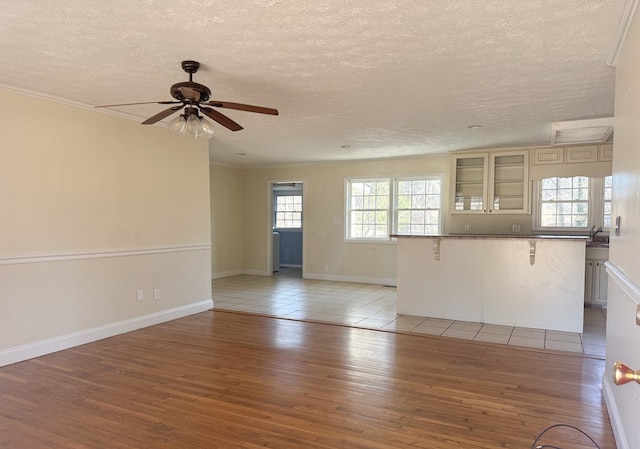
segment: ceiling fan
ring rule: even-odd
[[[178,135],[187,131],[197,136],[200,134],[213,135],[213,127],[199,115],[199,112],[232,131],[238,131],[244,129],[241,125],[209,106],[273,115],[279,114],[277,109],[252,105],[214,100],[210,100],[211,90],[206,86],[193,81],[193,74],[197,72],[200,66],[198,61],[182,61],[182,69],[189,74],[189,81],[177,83],[171,86],[170,93],[175,100],[118,104],[95,106],[100,108],[146,104],[178,104],[156,114],[142,122],[142,124],[153,124],[177,112],[184,108],[184,113],[169,123],[169,128]]]

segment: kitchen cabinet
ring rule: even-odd
[[[605,264],[608,260],[604,259],[587,259],[585,266],[585,304],[590,306],[601,307],[606,307],[607,300],[608,276],[606,272]]]
[[[604,144],[600,145],[599,151],[598,160],[602,162],[608,161],[612,161],[613,149],[613,144],[609,143],[610,144]]]
[[[533,148],[533,165],[564,164],[564,147],[546,147],[544,148]]]
[[[591,145],[587,146],[567,147],[566,150],[566,163],[573,163],[598,162],[598,154],[599,150],[598,145]]]
[[[602,307],[606,307],[607,301],[608,276],[605,265],[608,259],[608,248],[588,247],[586,251],[585,272],[585,296],[584,301],[586,306]]]
[[[529,213],[529,181],[528,177],[529,159],[529,150],[514,151],[452,155],[452,203],[451,214],[494,214]]]
[[[585,163],[608,162],[612,161],[613,147],[613,143],[605,143],[601,144],[570,146],[533,148],[532,165],[549,165],[566,164]]]

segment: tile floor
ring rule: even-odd
[[[280,272],[271,277],[242,275],[218,279],[211,282],[215,309],[240,311],[292,319],[337,323],[356,327],[437,335],[485,342],[575,352],[604,358],[605,350],[605,336],[606,310],[585,308],[585,321],[583,334],[449,320],[436,318],[402,315],[396,314],[396,288],[373,284],[338,282],[302,279],[300,269],[290,268],[281,268]]]

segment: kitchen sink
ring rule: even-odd
[[[600,243],[609,244],[609,236],[594,236],[593,238],[592,236],[592,241],[595,243]]]

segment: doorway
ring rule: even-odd
[[[271,182],[271,236],[272,274],[302,276],[303,262],[303,214],[304,206],[303,202],[304,192],[302,181],[290,181],[286,182]]]

